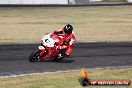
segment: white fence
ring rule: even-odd
[[[132,0],[127,0],[128,2],[132,2]]]
[[[0,4],[68,4],[69,0],[0,0]]]

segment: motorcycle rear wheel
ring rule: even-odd
[[[38,62],[36,61],[40,58],[38,58],[39,54],[41,51],[42,50],[38,49],[34,51],[33,51],[29,57],[29,62]]]
[[[58,62],[62,61],[64,57],[59,57],[57,56],[53,58],[52,61],[54,62]]]

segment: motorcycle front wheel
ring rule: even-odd
[[[29,62],[38,62],[36,61],[40,58],[38,58],[39,56],[39,54],[41,51],[42,50],[38,49],[34,51],[30,54],[29,58]]]

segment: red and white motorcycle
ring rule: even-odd
[[[38,46],[38,49],[37,49],[31,53],[31,55],[29,57],[29,62],[37,62],[39,60],[40,61],[44,60],[49,61],[53,61],[57,62],[62,60],[62,59],[65,57],[61,55],[64,55],[65,52],[68,47],[64,49],[58,50],[53,54],[55,54],[54,57],[52,57],[44,59],[44,58],[48,53],[49,55],[49,49],[56,48],[56,42],[52,37],[52,33],[51,33],[49,34],[48,34],[42,37],[41,44],[42,45]]]

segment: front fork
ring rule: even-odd
[[[42,51],[39,53],[39,59],[42,60],[43,60],[43,57],[47,55],[48,52],[47,51],[45,47],[41,45],[37,47]]]

